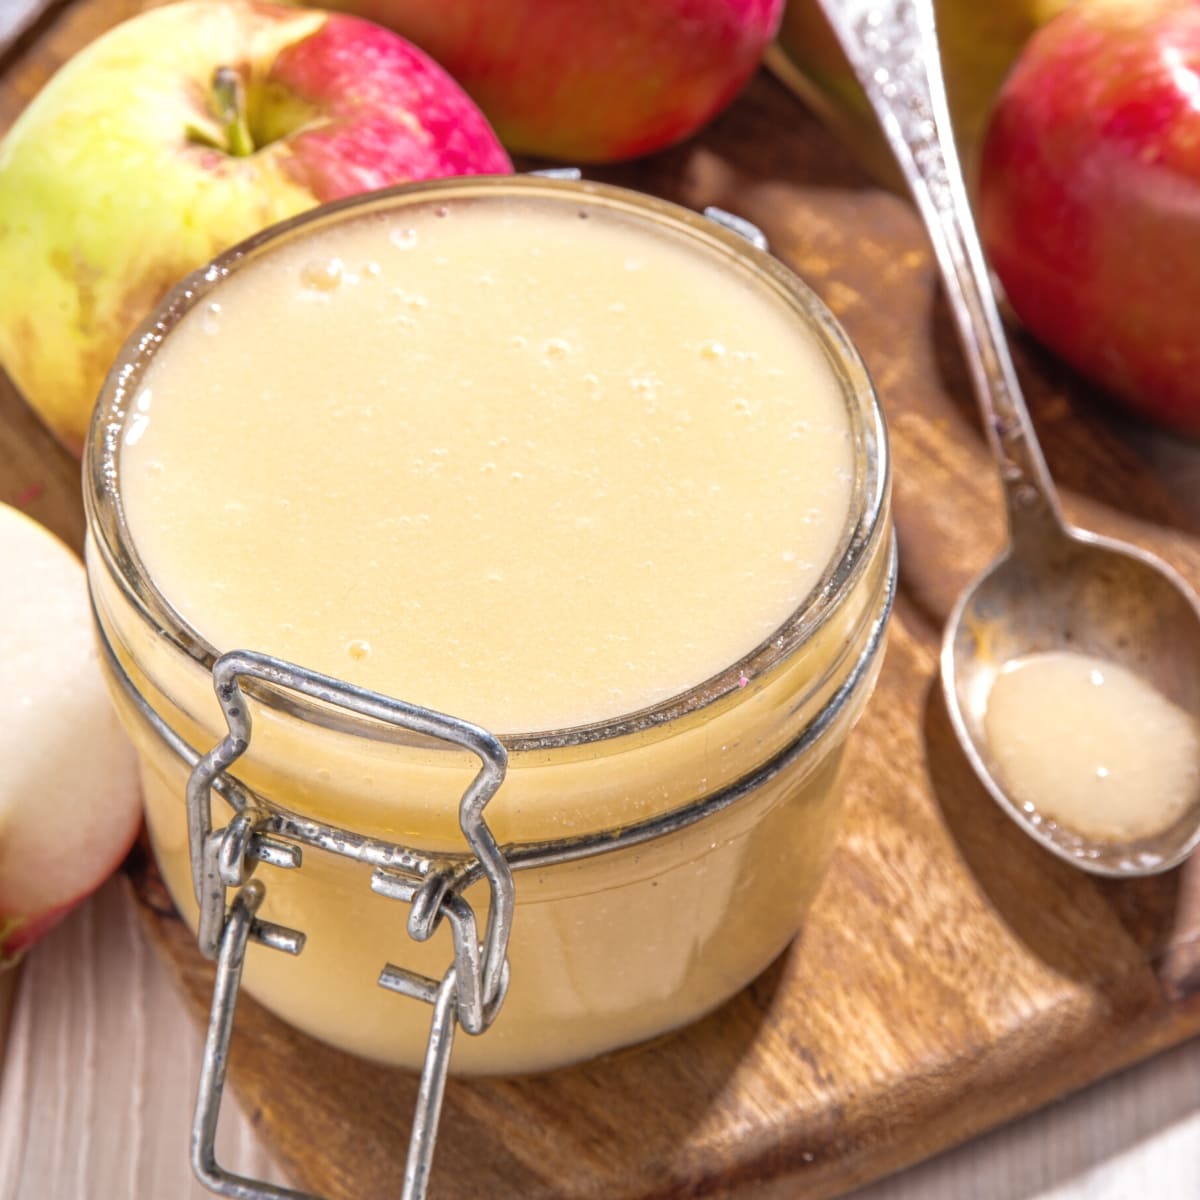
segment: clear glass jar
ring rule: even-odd
[[[178,745],[204,753],[226,734],[211,675],[222,648],[208,645],[171,604],[139,560],[122,508],[122,444],[140,374],[185,313],[219,293],[223,278],[278,246],[362,213],[500,194],[535,194],[568,205],[606,206],[737,267],[778,297],[817,339],[840,384],[855,450],[852,495],[836,555],[807,599],[768,640],[700,685],[660,705],[592,725],[504,738],[508,774],[486,811],[488,825],[513,868],[515,907],[507,950],[512,983],[487,1033],[456,1042],[454,1070],[471,1073],[522,1073],[553,1068],[661,1034],[697,1018],[743,987],[784,948],[799,926],[830,857],[839,811],[839,776],[845,741],[868,698],[877,670],[896,571],[888,499],[888,461],[882,417],[864,368],[841,329],[812,293],[773,258],[705,218],[658,200],[602,185],[529,178],[452,180],[404,188],[316,211],[250,240],[177,288],[129,345],[105,385],[84,464],[89,578],[116,706],[140,753],[149,832],[166,885],[187,919],[197,921],[185,795],[190,767]],[[348,856],[309,848],[298,870],[262,864],[263,919],[304,932],[305,948],[296,958],[251,945],[244,970],[247,989],[290,1024],[352,1052],[388,1063],[417,1066],[425,1054],[430,1017],[422,1006],[376,985],[385,961],[440,979],[455,952],[445,923],[424,943],[408,938],[405,905],[370,890],[370,868]],[[231,771],[264,812],[310,819],[455,866],[469,860],[458,819],[459,800],[479,763],[458,747],[410,736],[312,699],[267,686],[249,689],[254,741]],[[489,904],[487,888],[476,880],[464,888],[483,930]],[[229,815],[216,803],[213,822],[220,828]]]

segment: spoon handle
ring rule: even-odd
[[[951,129],[931,0],[818,0],[879,119],[930,236],[1005,491],[1010,535],[1014,540],[1049,522],[1061,529],[1063,521],[1056,493],[1033,429],[1009,353],[967,197]]]

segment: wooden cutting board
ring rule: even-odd
[[[985,458],[963,369],[923,235],[907,202],[874,186],[790,96],[761,76],[726,116],[694,142],[638,164],[591,173],[697,207],[715,202],[760,224],[778,253],[814,285],[857,341],[877,383],[890,422],[903,582],[884,673],[851,749],[846,819],[836,858],[812,914],[793,946],[760,979],[704,1022],[656,1043],[548,1077],[450,1083],[432,1186],[435,1198],[830,1197],[932,1153],[1200,1031],[1200,876],[1191,866],[1155,880],[1112,884],[1080,875],[1030,843],[986,798],[953,739],[936,682],[937,633],[957,591],[998,548],[1002,535],[998,491]],[[308,1040],[244,1000],[232,1057],[232,1080],[263,1136],[298,1184],[335,1200],[363,1200],[398,1193],[415,1085],[412,1076],[367,1065]],[[1200,448],[1157,437],[1086,401],[1087,389],[1043,355],[1022,344],[1017,355],[1050,463],[1076,520],[1149,544],[1200,586]],[[53,443],[0,378],[0,499],[19,504],[78,547],[82,532],[76,464]],[[57,62],[113,21],[144,6],[136,0],[74,2],[0,63],[0,128],[5,127]],[[150,929],[200,1016],[211,976],[166,900],[151,866],[131,861]]]

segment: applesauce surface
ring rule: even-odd
[[[124,511],[137,552],[169,604],[215,648],[261,650],[363,686],[513,733],[571,727],[633,712],[685,692],[757,648],[803,603],[838,549],[848,520],[854,446],[840,384],[815,337],[779,295],[715,251],[599,207],[499,197],[360,218],[283,245],[232,274],[176,327],[146,367],[119,455]]]
[[[1014,661],[998,676],[989,698],[986,716],[988,736],[1005,782],[1018,802],[1067,829],[1092,839],[1116,841],[1150,836],[1171,826],[1200,795],[1200,731],[1190,716],[1127,668],[1089,655],[1060,651],[1030,655]]]

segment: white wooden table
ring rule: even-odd
[[[190,1177],[187,1146],[201,1040],[164,968],[145,941],[123,883],[114,880],[32,952],[16,982],[0,1089],[0,1199],[12,1200],[199,1200],[208,1195]],[[1126,1200],[1196,1200],[1200,1195],[1200,1039],[1032,1116],[856,1194],[856,1200]],[[226,1166],[279,1179],[255,1138],[252,1121],[229,1105],[219,1140],[220,1155]],[[0,992],[12,987],[11,975],[0,986]]]
[[[12,40],[14,40],[44,11],[54,6],[59,0],[0,0],[0,54]]]

